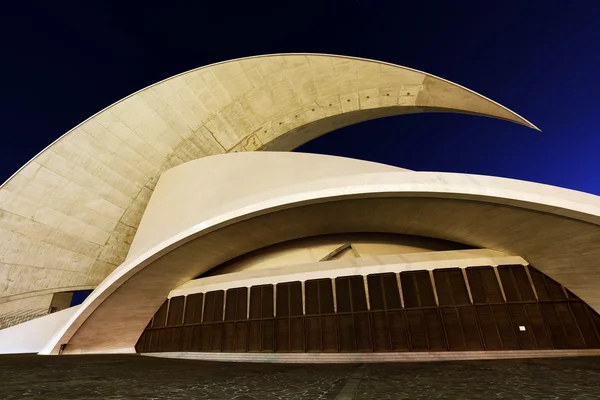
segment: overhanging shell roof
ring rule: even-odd
[[[8,180],[0,189],[0,297],[36,291],[98,284],[125,259],[140,220],[160,174],[169,168],[200,157],[230,152],[262,150],[290,150],[314,138],[338,128],[374,118],[410,113],[436,111],[467,113],[500,118],[535,128],[531,123],[497,103],[458,85],[416,70],[376,61],[339,56],[308,54],[291,54],[254,57],[229,61],[204,67],[181,74],[144,89],[112,105],[71,130],[39,154]]]

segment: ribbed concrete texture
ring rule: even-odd
[[[362,121],[386,116],[429,111],[451,111],[490,116],[513,121],[531,127],[530,123],[502,106],[459,86],[421,72],[380,62],[336,56],[308,55],[283,55],[247,58],[197,69],[169,79],[132,95],[97,114],[75,128],[33,159],[0,188],[0,297],[41,290],[98,284],[126,258],[132,240],[158,178],[163,171],[187,161],[220,153],[260,150],[289,150],[332,130]]]

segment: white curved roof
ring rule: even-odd
[[[422,72],[381,62],[347,57],[310,54],[292,54],[255,57],[224,62],[183,73],[144,89],[112,105],[74,128],[34,158],[0,187],[0,297],[43,290],[97,285],[125,259],[157,179],[163,171],[187,161],[206,156],[231,152],[262,150],[290,150],[314,138],[338,128],[369,119],[415,112],[444,111],[477,114],[509,120],[534,128],[532,124],[516,114],[486,98],[460,86]]]
[[[204,272],[236,257],[273,244],[304,237],[337,233],[378,232],[430,237],[520,256],[541,271],[566,286],[595,309],[600,309],[600,271],[598,264],[600,253],[600,197],[557,187],[516,180],[474,175],[377,169],[359,161],[320,156],[329,159],[330,165],[356,163],[353,172],[320,179],[301,179],[306,160],[303,155],[280,153],[212,157],[175,168],[161,178],[140,228],[142,240],[139,253],[134,254],[102,282],[63,329],[46,346],[44,354],[57,352],[61,344],[67,344],[66,353],[130,352],[149,321],[171,290]],[[227,159],[232,159],[229,170],[214,168],[211,174],[231,184],[231,191],[224,191],[221,200],[208,194],[202,184],[181,185],[202,172],[214,161],[214,166]],[[288,158],[288,169],[274,168],[273,177],[281,171],[281,178],[266,181],[261,190],[253,190],[252,184],[260,181],[261,175],[245,175],[258,158],[271,159],[278,157]],[[286,184],[295,163],[300,176]],[[177,228],[173,231],[161,232],[166,220]],[[250,181],[246,184],[236,184],[245,179]],[[199,205],[206,205],[211,209],[203,210]],[[236,168],[240,174],[230,174]]]

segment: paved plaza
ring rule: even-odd
[[[0,356],[0,399],[237,399],[241,400],[302,399],[555,399],[600,399],[600,358],[592,357],[564,359],[488,361],[343,365],[293,365],[225,363],[162,359],[139,356],[119,356],[43,357],[31,355]]]

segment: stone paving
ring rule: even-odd
[[[556,399],[600,399],[600,357],[561,359],[453,362],[440,363],[414,363],[343,365],[291,365],[205,362],[190,360],[171,360],[130,355],[126,356],[73,356],[47,357],[28,355],[0,356],[0,399],[228,399],[251,400],[292,399]]]

